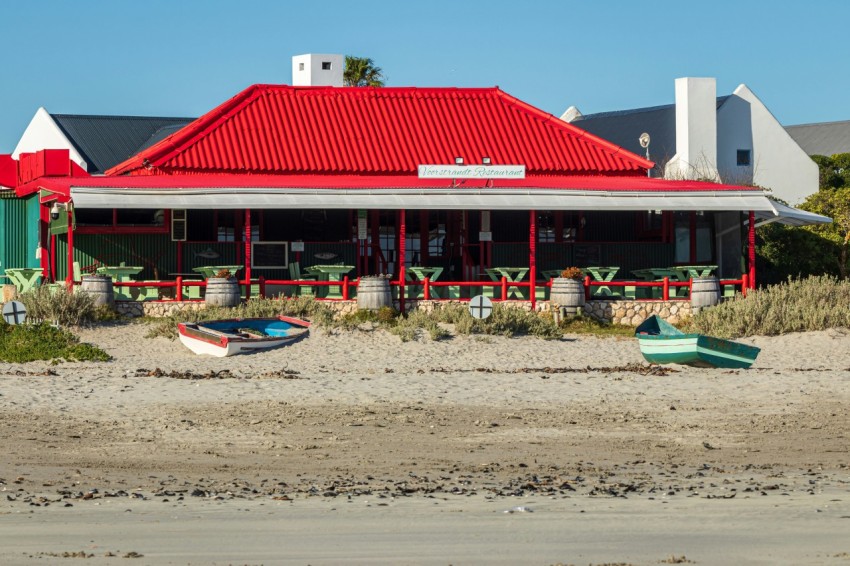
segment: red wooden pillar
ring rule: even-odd
[[[755,289],[756,266],[755,229],[755,215],[754,211],[750,211],[749,214],[748,239],[748,273],[749,285],[751,289]]]
[[[399,300],[400,312],[405,313],[405,259],[406,237],[406,210],[402,209],[399,215],[399,247],[398,251],[399,271]]]
[[[49,209],[42,204],[39,208],[38,239],[38,258],[40,261],[40,267],[42,268],[45,280],[53,281],[53,275],[51,272],[51,267],[49,247]]]
[[[246,299],[250,298],[251,286],[251,215],[250,209],[245,209],[244,234],[244,247],[245,269],[245,282],[246,288],[245,293]]]
[[[529,270],[530,278],[529,297],[531,302],[532,312],[535,310],[536,304],[536,292],[535,288],[536,278],[536,242],[537,236],[536,213],[535,209],[530,211],[529,253]]]
[[[67,238],[67,271],[66,286],[69,291],[73,289],[74,277],[74,271],[73,266],[74,262],[73,247],[74,249],[73,234],[73,216],[70,203],[67,206],[68,225]]]

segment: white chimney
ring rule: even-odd
[[[675,177],[688,179],[718,179],[717,162],[717,122],[716,99],[716,80],[712,78],[697,78],[688,77],[675,79],[676,156],[674,161],[676,170],[672,172]]]
[[[339,87],[343,86],[343,77],[344,59],[343,55],[333,54],[305,54],[292,57],[292,86],[330,86]]]

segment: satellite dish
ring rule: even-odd
[[[646,148],[649,146],[650,142],[650,136],[648,133],[644,132],[639,137],[639,141],[640,145],[642,148]]]

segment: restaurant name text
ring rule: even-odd
[[[525,179],[525,165],[418,165],[418,178],[469,179]]]

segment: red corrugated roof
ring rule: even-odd
[[[281,85],[254,85],[159,143],[105,172],[109,175],[128,173],[140,175],[203,173],[360,175],[416,175],[418,164],[453,164],[455,157],[463,157],[466,163],[478,163],[486,155],[495,164],[525,164],[529,175],[642,175],[653,163],[510,96],[496,88],[372,88],[296,87]]]

